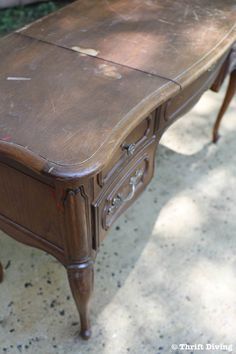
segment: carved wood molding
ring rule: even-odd
[[[67,189],[64,199],[64,209],[66,236],[65,240],[66,244],[66,250],[68,260],[68,264],[75,263],[86,263],[90,257],[92,252],[91,222],[90,221],[91,217],[89,199],[88,195],[86,193],[84,186],[80,186],[72,189]]]
[[[76,263],[70,264],[66,266],[67,270],[73,272],[71,271],[76,271],[91,267],[94,265],[94,260],[90,258],[88,260],[82,263]]]
[[[140,157],[132,167],[126,171],[119,181],[109,194],[107,195],[103,209],[102,216],[102,225],[105,230],[108,230],[121,211],[132,202],[134,198],[139,191],[141,187],[144,183],[145,177],[150,167],[150,160],[149,155],[145,154]],[[124,195],[123,188],[127,187],[128,186],[130,191]],[[132,182],[134,179],[134,183]]]

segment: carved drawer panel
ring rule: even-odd
[[[99,185],[101,186],[105,185],[108,181],[118,169],[122,167],[125,161],[129,161],[146,143],[152,139],[154,132],[155,116],[155,112],[152,112],[149,116],[140,123],[125,139],[120,146],[116,153],[113,157],[111,162],[105,167],[101,173],[98,178]]]
[[[156,145],[154,137],[145,148],[135,155],[121,172],[117,173],[108,187],[103,190],[94,204],[95,232],[97,235],[97,245],[104,238],[105,232],[113,223],[117,218],[136,198],[145,188],[151,179],[153,174]]]
[[[214,83],[217,79],[222,67],[227,59],[227,54],[218,61],[218,62],[191,84],[180,92],[178,95],[171,99],[161,108],[160,129],[164,129],[168,127],[173,121],[186,113],[196,104],[204,92],[210,88],[211,88]]]

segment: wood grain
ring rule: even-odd
[[[236,13],[235,0],[167,0],[163,1],[149,0],[133,0],[129,1],[123,0],[83,0],[75,2],[71,5],[22,31],[26,35],[68,48],[78,47],[82,49],[92,49],[96,51],[98,57],[114,63],[123,65],[177,81],[184,87],[193,75],[200,74],[204,67],[221,56],[232,44],[235,39],[236,29]]]
[[[32,154],[42,162],[39,168],[50,174],[57,175],[57,170],[67,169],[72,173],[78,169],[83,170],[95,169],[104,165],[104,158],[108,158],[130,130],[143,118],[144,111],[149,111],[154,104],[159,104],[167,97],[179,90],[178,86],[166,80],[152,76],[117,65],[111,65],[99,59],[83,56],[78,53],[40,42],[18,35],[12,35],[1,42],[0,91],[0,151],[8,145],[10,149],[23,150],[24,154]]]
[[[219,123],[235,91],[235,54],[233,44],[236,40],[235,23],[235,0],[156,1],[152,0],[112,0],[81,0],[17,33],[6,37],[0,43],[0,228],[18,241],[44,250],[53,255],[65,266],[71,288],[81,318],[81,335],[87,340],[91,334],[89,306],[93,288],[93,264],[100,245],[111,225],[136,199],[149,183],[154,171],[155,151],[164,132],[175,120],[190,110],[208,88],[218,91],[226,76],[232,72],[229,89],[217,122]],[[0,282],[4,271],[0,263]]]

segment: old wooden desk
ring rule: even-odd
[[[0,45],[0,228],[19,241],[42,249],[53,255],[65,266],[81,320],[81,335],[87,339],[91,333],[89,319],[89,302],[93,287],[93,264],[100,244],[113,222],[139,195],[151,180],[154,168],[154,155],[162,134],[178,118],[188,111],[198,100],[204,91],[210,88],[218,91],[225,77],[231,73],[229,88],[215,127],[213,140],[216,140],[219,123],[235,91],[236,81],[236,59],[234,45],[236,38],[236,0],[169,0],[165,1],[143,0],[80,0],[37,22],[1,40]]]

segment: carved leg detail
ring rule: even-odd
[[[3,271],[3,267],[0,261],[0,284],[3,280],[4,272]]]
[[[214,126],[213,131],[213,142],[216,143],[219,137],[218,132],[221,121],[232,99],[236,91],[236,70],[234,70],[231,74],[229,83],[225,97],[219,113]]]
[[[69,282],[73,296],[75,300],[80,317],[81,327],[80,334],[83,339],[89,339],[91,335],[91,328],[89,316],[89,305],[92,293],[93,293],[94,274],[93,269],[93,263],[91,262],[89,263],[72,265],[67,268]]]

